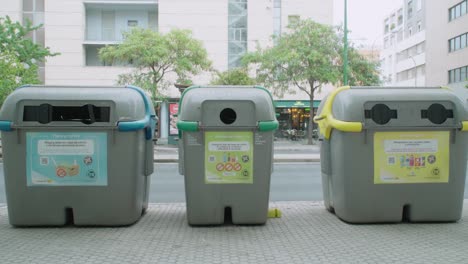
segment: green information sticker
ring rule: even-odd
[[[214,131],[210,132],[205,132],[205,184],[253,184],[253,132],[244,131],[242,132],[229,132]]]

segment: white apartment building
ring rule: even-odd
[[[381,56],[382,68],[382,77],[385,85],[406,86],[446,86],[463,89],[468,83],[468,0],[431,1],[419,0],[405,0],[402,7],[384,20],[384,49]],[[393,17],[398,17],[397,27],[393,27]],[[396,34],[397,36],[396,43],[391,39]],[[460,91],[466,93],[466,89]],[[402,17],[403,23],[399,18]]]
[[[426,41],[426,14],[425,10],[426,0],[404,0],[403,6],[394,11],[384,19],[384,24],[383,49],[381,53],[381,76],[384,86],[426,86],[425,75],[426,59],[425,51]]]
[[[445,1],[431,1],[431,4],[427,6],[427,17],[428,15],[427,25],[431,30],[427,32],[427,65],[426,69],[427,73],[426,83],[431,86],[442,85],[447,85],[453,88],[461,88],[464,93],[468,93],[464,88],[468,83],[468,0],[447,0]]]
[[[8,15],[13,19],[20,21],[32,20],[35,25],[44,24],[44,28],[32,34],[34,41],[48,47],[54,52],[60,52],[59,56],[48,58],[46,63],[42,65],[40,75],[46,85],[115,85],[118,75],[130,71],[131,68],[114,65],[105,65],[98,59],[98,49],[106,45],[121,43],[122,33],[136,27],[150,28],[163,33],[168,32],[174,28],[191,29],[194,37],[202,41],[216,70],[223,71],[238,66],[240,58],[246,51],[254,51],[258,45],[262,46],[271,45],[271,35],[280,35],[286,28],[289,22],[298,18],[311,18],[317,22],[332,25],[333,21],[333,1],[311,0],[134,0],[5,0],[0,7],[0,16]],[[160,135],[163,139],[168,137],[169,105],[163,102],[160,109]],[[207,84],[212,78],[206,74],[193,78],[195,84]],[[180,98],[180,92],[171,85],[165,93],[170,98]],[[287,96],[291,100],[307,100],[307,96],[302,91]]]

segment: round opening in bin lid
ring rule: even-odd
[[[434,103],[428,108],[427,113],[427,117],[431,122],[435,124],[439,124],[439,125],[445,122],[449,116],[448,113],[447,109],[442,105],[437,103]]]
[[[371,108],[371,117],[374,122],[381,125],[387,124],[391,119],[392,118],[392,114],[391,110],[387,105],[383,104],[377,104]]]
[[[233,123],[236,121],[237,115],[235,111],[233,109],[229,108],[224,108],[220,113],[220,118],[223,123],[228,125]]]

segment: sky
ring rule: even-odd
[[[353,43],[370,46],[375,45],[375,47],[382,46],[383,38],[383,21],[386,16],[403,5],[403,0],[348,0],[348,22],[349,38]],[[337,25],[343,24],[344,18],[344,0],[334,0],[334,24]]]

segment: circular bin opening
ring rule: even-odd
[[[233,109],[229,108],[224,108],[220,113],[220,118],[223,123],[228,125],[233,123],[236,121],[237,115],[235,111]]]
[[[372,114],[372,120],[376,123],[382,125],[386,124],[391,120],[392,116],[391,110],[390,109],[387,105],[383,104],[375,104],[377,105],[373,106],[371,110]]]
[[[436,124],[440,124],[444,123],[447,119],[448,117],[447,110],[443,105],[435,103],[436,104],[432,104],[428,109],[428,115],[427,113],[428,118],[432,123]]]

